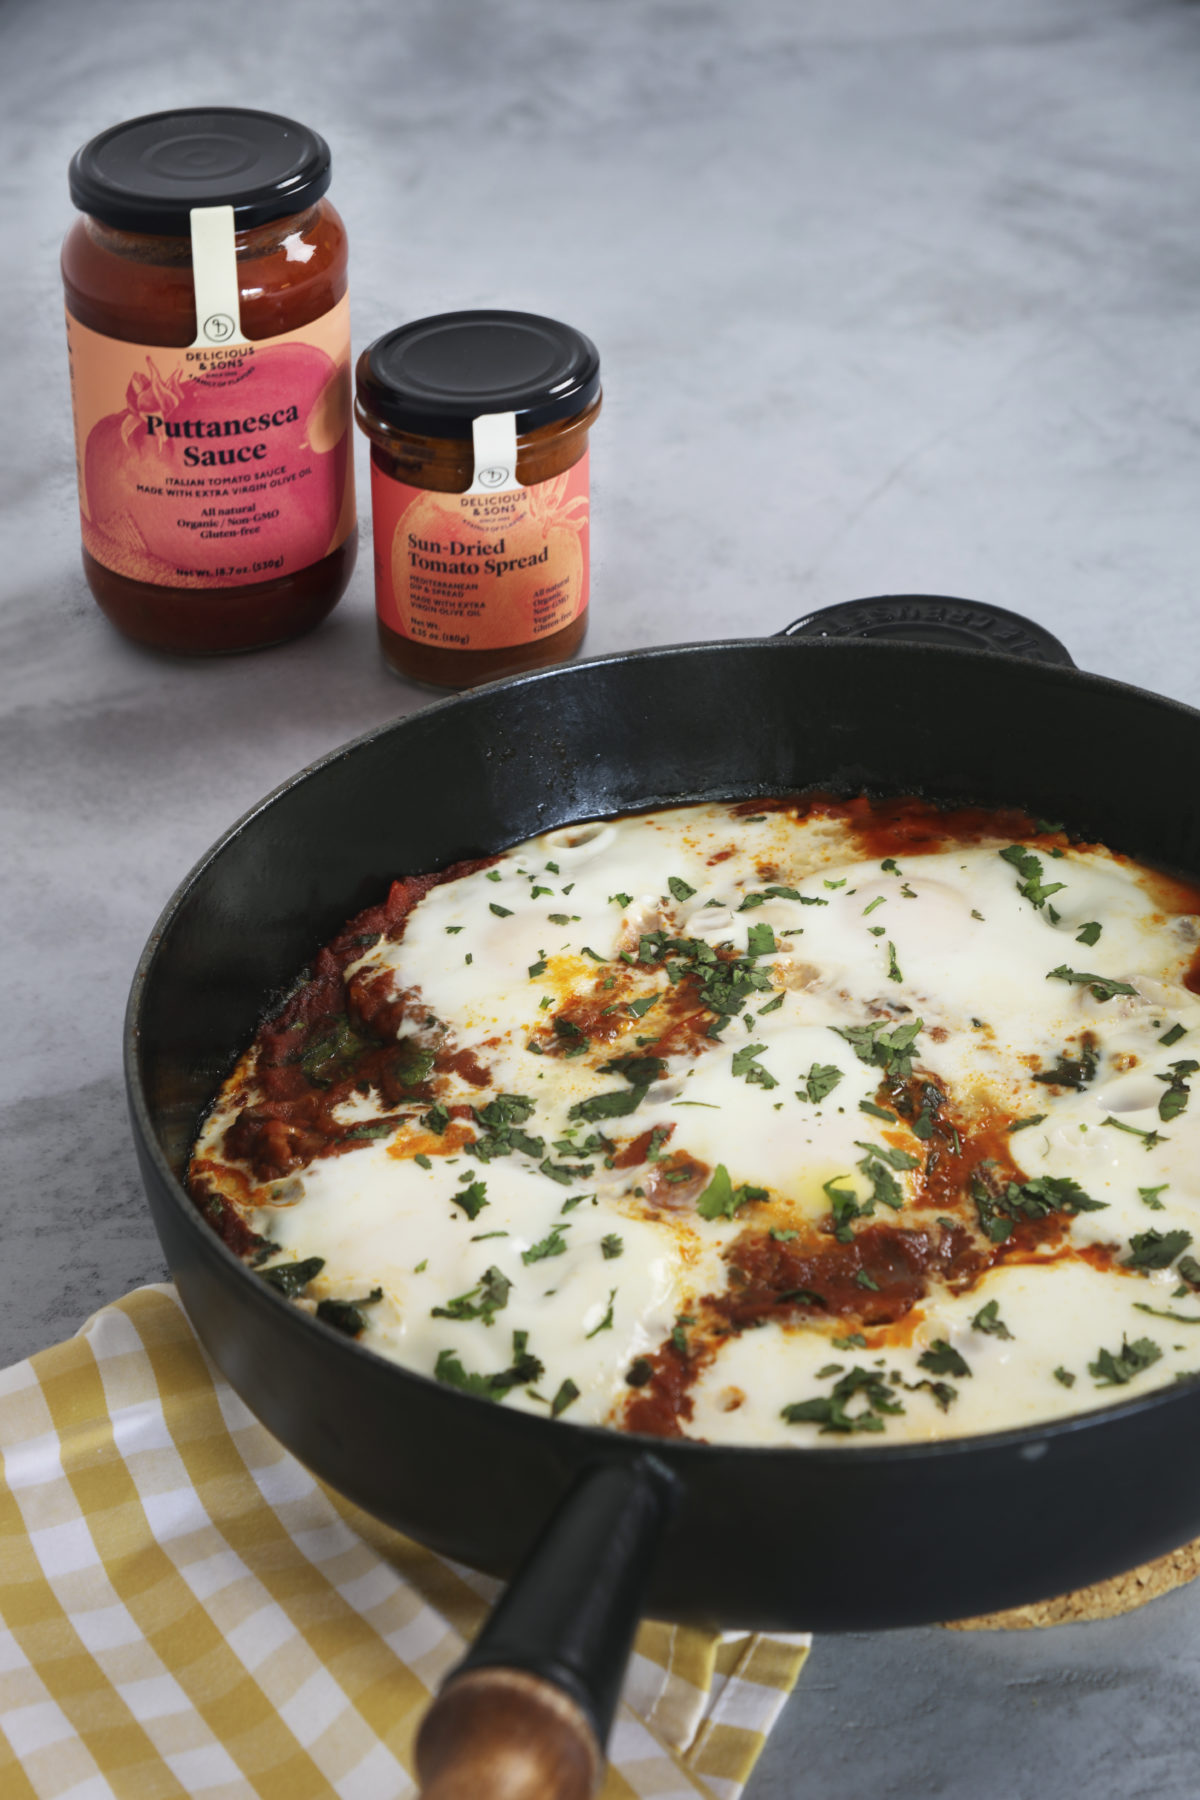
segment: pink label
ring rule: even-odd
[[[377,608],[381,621],[404,638],[447,649],[495,649],[528,643],[562,630],[587,608],[589,581],[589,466],[587,453],[566,472],[547,481],[497,493],[452,494],[430,491],[391,479],[371,461]]]
[[[322,559],[345,540],[355,523],[350,424],[350,352],[348,296],[327,313],[296,331],[254,343],[181,349],[131,344],[90,331],[67,314],[83,542],[92,557],[118,574],[157,585],[182,588],[250,585],[296,572]]]

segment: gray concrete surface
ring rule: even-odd
[[[119,1075],[120,1019],[130,972],[160,906],[188,865],[236,813],[317,753],[428,698],[383,672],[374,650],[369,557],[335,617],[311,639],[262,657],[195,666],[146,656],[111,634],[79,574],[71,430],[55,255],[70,216],[64,170],[78,142],[121,116],[202,99],[266,106],[312,121],[334,145],[336,199],[352,232],[355,345],[402,319],[450,307],[497,303],[556,313],[591,332],[604,353],[607,405],[594,437],[594,608],[589,651],[771,630],[809,608],[860,594],[916,589],[986,598],[1032,613],[1065,639],[1082,665],[1200,703],[1200,609],[1196,604],[1200,238],[1200,7],[1192,0],[692,0],[344,0],[335,11],[306,0],[211,0],[200,10],[154,0],[9,0],[0,11],[0,177],[7,206],[0,455],[6,513],[0,563],[0,954],[5,1023],[0,1162],[0,1362],[70,1333],[97,1304],[162,1271],[129,1148]],[[751,1800],[868,1793],[882,1800],[1035,1800],[1080,1789],[1098,1800],[1194,1800],[1200,1594],[1182,1592],[1127,1620],[1046,1634],[964,1638],[931,1631],[821,1642],[752,1782]]]

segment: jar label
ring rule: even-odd
[[[589,459],[587,453],[568,470],[547,480],[503,492],[442,493],[395,481],[371,461],[377,608],[380,620],[399,636],[446,649],[499,649],[537,641],[564,629],[587,609],[589,581]]]
[[[349,299],[346,295],[328,313],[296,330],[256,342],[174,348],[128,343],[91,331],[67,314],[82,534],[85,547],[103,566],[127,578],[171,588],[231,587],[265,582],[306,568],[340,547],[355,526],[350,407]]]

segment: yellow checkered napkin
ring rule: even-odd
[[[76,1337],[0,1374],[0,1792],[6,1800],[172,1800],[176,1798],[389,1800],[413,1792],[412,1739],[428,1698],[483,1619],[498,1585],[389,1531],[318,1482],[264,1430],[206,1360],[171,1286],[145,1288],[98,1312]],[[724,1636],[651,1623],[641,1627],[613,1734],[604,1797],[735,1800],[808,1653],[807,1637]]]

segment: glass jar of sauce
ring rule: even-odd
[[[350,422],[350,349],[346,232],[325,194],[330,182],[330,149],[317,133],[278,115],[236,108],[205,108],[157,113],[115,126],[84,145],[70,164],[70,195],[82,214],[67,236],[62,253],[86,581],[116,628],[140,643],[181,654],[212,654],[257,648],[294,637],[316,625],[342,597],[354,564],[357,543]]]
[[[562,661],[578,649],[586,632],[589,589],[589,431],[601,407],[599,356],[592,342],[577,329],[538,315],[505,311],[465,311],[419,320],[379,338],[358,360],[356,417],[370,440],[378,628],[383,659],[394,672],[436,688],[466,688],[497,677]]]

